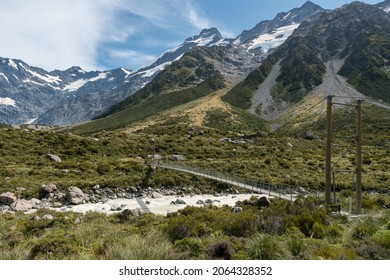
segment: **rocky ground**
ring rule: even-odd
[[[116,191],[96,185],[86,192],[76,187],[69,187],[65,193],[60,191],[55,184],[44,184],[39,187],[39,198],[23,199],[17,198],[24,189],[18,189],[19,194],[8,192],[0,194],[0,212],[13,212],[20,211],[29,214],[36,212],[39,208],[46,208],[58,211],[65,212],[72,211],[81,213],[85,213],[89,211],[111,214],[123,212],[132,215],[139,215],[142,213],[151,213],[163,215],[167,215],[180,209],[184,208],[188,205],[203,206],[212,205],[221,206],[226,205],[234,207],[237,201],[249,199],[253,195],[259,195],[250,193],[240,194],[236,190],[230,189],[225,193],[221,193],[198,195],[191,194],[186,187],[179,187],[167,189],[154,189],[150,188],[144,189],[133,187],[116,189]],[[236,209],[233,211],[240,211]]]

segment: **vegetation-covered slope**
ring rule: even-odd
[[[390,82],[389,69],[390,15],[375,7],[358,2],[355,2],[333,11],[325,13],[316,19],[302,24],[285,43],[278,48],[258,69],[249,74],[247,78],[228,93],[224,100],[234,106],[245,109],[249,109],[252,103],[253,94],[269,74],[276,62],[281,61],[281,70],[271,90],[272,98],[290,103],[295,103],[299,101],[317,86],[321,84],[326,73],[325,63],[332,59],[343,59],[345,62],[339,74],[347,78],[349,83],[362,93],[373,98],[388,101],[389,97],[388,91]]]

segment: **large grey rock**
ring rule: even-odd
[[[182,155],[172,155],[168,158],[171,160],[176,161],[181,161],[185,160],[185,157]]]
[[[47,184],[42,184],[39,188],[39,193],[42,195],[46,195],[54,192],[58,190],[57,186],[55,184],[51,183]]]
[[[163,196],[163,195],[157,192],[153,192],[151,196],[151,197],[156,199],[157,198],[162,198]]]
[[[46,215],[42,216],[42,220],[52,220],[55,218],[50,214],[44,214]]]
[[[17,198],[15,194],[11,192],[5,192],[1,194],[0,195],[0,204],[9,205],[15,204],[17,200]]]
[[[12,210],[17,211],[25,212],[30,210],[36,206],[35,201],[31,200],[20,199],[18,200],[17,200],[15,204],[12,205]]]
[[[174,205],[185,205],[186,203],[184,200],[180,199],[176,199],[175,201],[171,201],[171,203],[169,204]]]
[[[48,158],[55,162],[60,162],[62,161],[60,157],[56,155],[52,154],[47,154]]]
[[[130,220],[131,217],[139,217],[143,215],[144,213],[141,209],[137,208],[135,209],[125,209],[120,213],[119,218],[121,222],[125,222]]]
[[[82,203],[84,199],[84,194],[81,189],[80,189],[77,187],[71,186],[73,187],[69,187],[66,194],[66,198],[68,202],[72,204],[77,205]]]

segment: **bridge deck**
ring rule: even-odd
[[[296,199],[296,195],[293,195],[291,190],[290,193],[292,194],[284,194],[280,188],[279,192],[274,190],[278,187],[270,184],[263,184],[263,187],[259,184],[252,180],[248,180],[248,183],[241,182],[233,178],[229,178],[228,176],[219,174],[215,172],[209,172],[196,168],[181,165],[164,163],[149,163],[150,166],[158,167],[187,173],[206,178],[220,182],[226,183],[233,186],[239,187],[258,193],[281,198],[287,200],[293,201]]]

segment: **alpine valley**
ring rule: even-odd
[[[205,29],[163,54],[152,65],[136,70],[122,68],[106,71],[86,71],[76,66],[63,70],[47,71],[27,64],[16,58],[0,58],[0,259],[191,259],[217,260],[226,259],[372,259],[389,260],[390,255],[390,0],[373,5],[355,1],[333,10],[327,10],[309,1],[302,6],[276,15],[272,20],[265,20],[234,38],[224,38],[216,28]],[[219,204],[225,197],[233,198],[245,193],[251,197],[232,206]],[[333,173],[332,203],[323,195],[330,169]],[[362,163],[362,195],[358,200],[357,191],[358,162]],[[206,194],[215,196],[215,200],[198,200],[195,207],[188,200]],[[149,209],[160,206],[175,210],[159,215]],[[327,131],[327,109],[332,109],[332,129]],[[88,211],[99,207],[110,215]],[[325,160],[328,148],[332,149],[331,162]],[[128,200],[138,205],[138,209],[128,209]],[[171,205],[158,204],[169,196]],[[363,111],[361,135],[360,126],[359,111]],[[354,151],[363,149],[362,158]]]

